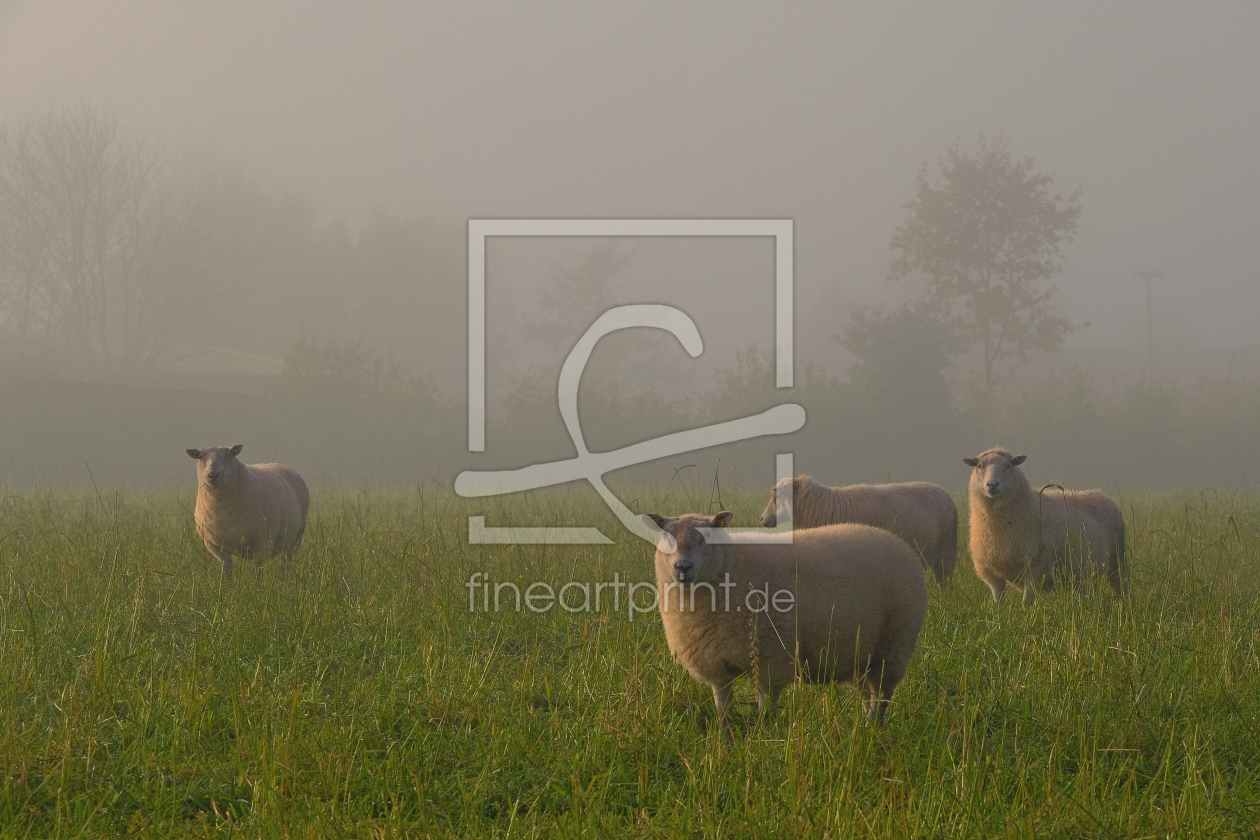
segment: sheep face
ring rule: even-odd
[[[709,548],[700,528],[726,528],[733,516],[728,510],[711,518],[695,514],[689,514],[676,518],[667,518],[652,514],[643,515],[643,520],[649,527],[663,535],[656,556],[658,571],[666,571],[669,577],[683,584],[694,583],[699,579]],[[668,569],[661,569],[662,564],[668,564]]]
[[[1018,466],[1025,461],[1026,456],[1013,456],[1004,450],[991,449],[974,458],[963,459],[965,464],[973,468],[970,484],[970,489],[973,496],[982,496],[996,501],[1011,489],[1013,476]]]
[[[189,456],[198,460],[198,477],[200,485],[212,488],[217,488],[231,483],[240,464],[236,456],[244,449],[241,444],[230,447],[210,447],[203,449],[186,449]]]
[[[793,479],[789,478],[779,481],[772,489],[772,495],[761,517],[763,527],[772,528],[781,523],[786,524],[791,521],[791,515],[790,506],[787,502],[786,493],[781,494],[780,491],[791,487],[794,495],[799,487],[800,478]]]

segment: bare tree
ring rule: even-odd
[[[0,126],[0,328],[6,334],[23,342],[50,338],[51,284],[48,279],[49,261],[46,257],[50,249],[53,230],[49,208],[51,200],[43,179],[34,177],[25,163],[29,153],[27,137],[21,133],[15,135],[7,126]]]
[[[231,331],[232,296],[242,264],[250,258],[258,244],[247,228],[251,215],[240,199],[248,201],[254,192],[238,175],[215,168],[164,168],[151,184],[144,229],[136,231],[134,262],[111,296],[112,307],[110,331],[119,346],[117,361],[125,369],[146,369],[194,339],[222,345]]]
[[[34,118],[0,133],[0,253],[0,326],[13,338],[57,345],[84,374],[131,372],[151,366],[176,343],[194,334],[210,312],[198,312],[199,301],[211,301],[227,276],[226,263],[231,259],[230,224],[225,209],[230,184],[223,174],[167,167],[155,151],[122,135],[114,118],[84,107]]]

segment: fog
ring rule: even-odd
[[[606,338],[582,382],[690,401],[669,416],[610,408],[603,431],[595,413],[587,436],[606,448],[789,400],[844,403],[853,356],[833,340],[857,307],[910,301],[918,286],[888,281],[891,235],[906,218],[922,166],[930,176],[945,150],[1000,136],[1064,195],[1081,188],[1077,235],[1064,246],[1053,306],[1075,325],[1061,352],[1036,359],[1002,382],[1002,420],[966,389],[975,365],[964,355],[948,372],[955,399],[949,421],[897,423],[849,417],[831,439],[881,433],[859,456],[837,454],[817,412],[800,467],[833,481],[925,477],[959,486],[958,459],[1001,441],[1038,453],[1054,478],[1147,485],[1253,481],[1260,463],[1231,464],[1224,439],[1250,440],[1260,332],[1260,195],[1259,7],[1241,2],[1202,6],[1123,3],[728,6],[720,3],[528,4],[69,2],[12,0],[0,6],[0,119],[15,127],[56,109],[91,108],[162,159],[237,173],[253,192],[251,222],[211,304],[196,306],[177,348],[145,370],[88,375],[53,359],[0,418],[25,443],[0,460],[0,481],[80,480],[83,462],[107,463],[117,481],[143,482],[181,475],[191,467],[148,450],[224,443],[244,433],[254,454],[309,460],[266,379],[304,329],[324,340],[355,340],[433,386],[445,430],[428,455],[403,454],[405,433],[336,468],[311,467],[322,479],[450,480],[456,470],[572,454],[554,404],[555,376],[568,348],[604,308],[626,302],[669,302],[692,315],[705,341],[705,354],[691,361],[672,340],[639,332]],[[487,252],[489,446],[474,457],[463,448],[467,332],[465,231],[468,218],[780,218],[793,220],[797,382],[815,381],[812,398],[767,390],[740,402],[729,379],[743,351],[773,346],[773,247],[765,240],[497,240]],[[130,414],[99,412],[88,396],[51,391],[84,380],[231,395],[194,408],[166,395],[146,441],[120,444]],[[556,309],[557,289],[602,247],[623,258],[605,290]],[[46,435],[50,411],[114,417],[119,433],[72,445]],[[1170,418],[1120,466],[1097,463],[1152,414],[1139,402],[1154,394]],[[1086,419],[1045,420],[1081,372]],[[1193,412],[1205,402],[1203,377],[1237,384],[1210,423]],[[745,451],[755,481],[770,478],[770,452],[805,440]],[[520,384],[531,376],[552,407],[522,413]],[[1134,272],[1155,270],[1148,328],[1146,287]],[[1185,451],[1169,462],[1148,457],[1175,444]],[[82,442],[89,420],[61,432]],[[306,446],[324,440],[307,418]]]

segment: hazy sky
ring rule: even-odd
[[[1260,48],[1260,4],[1053,3],[775,4],[685,3],[561,4],[230,2],[4,0],[0,5],[0,117],[15,118],[52,104],[88,103],[115,112],[128,130],[172,150],[197,149],[249,166],[271,185],[304,189],[333,214],[356,218],[378,203],[398,213],[470,217],[792,217],[796,222],[800,343],[823,349],[839,304],[874,299],[889,256],[887,243],[914,191],[916,170],[958,139],[1004,133],[1016,153],[1032,155],[1065,192],[1082,185],[1084,214],[1060,284],[1067,314],[1094,322],[1072,340],[1084,344],[1122,344],[1144,302],[1135,269],[1161,268],[1155,299],[1163,314],[1208,343],[1260,343]]]

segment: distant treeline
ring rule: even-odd
[[[611,289],[635,254],[612,241],[597,243],[577,264],[556,266],[546,287],[535,290],[543,315],[534,321],[507,305],[488,311],[487,368],[510,387],[488,394],[486,452],[468,453],[465,404],[452,396],[462,378],[466,305],[465,232],[461,225],[397,217],[379,208],[354,230],[300,195],[268,192],[246,173],[213,161],[159,155],[151,145],[128,137],[112,116],[84,107],[0,123],[0,481],[13,487],[42,482],[148,483],[191,479],[186,448],[241,442],[246,462],[282,460],[315,482],[450,483],[460,469],[500,469],[575,456],[557,406],[556,370],[522,374],[534,346],[558,360],[615,299]],[[1189,388],[1147,380],[1107,393],[1079,369],[1020,386],[1013,373],[1032,358],[1055,350],[1076,326],[1058,311],[1051,282],[1080,216],[1079,190],[1064,196],[1003,140],[981,136],[973,149],[956,145],[921,176],[905,222],[893,232],[891,279],[920,282],[921,293],[900,307],[836,312],[837,342],[856,360],[844,380],[798,361],[794,389],[778,392],[770,356],[750,350],[727,372],[702,380],[670,361],[681,353],[663,334],[643,339],[636,353],[607,351],[583,375],[579,403],[586,445],[598,452],[796,402],[808,409],[805,429],[793,435],[689,453],[607,477],[614,484],[673,481],[771,485],[776,453],[793,452],[796,470],[833,484],[925,478],[955,488],[967,479],[961,460],[998,443],[1027,456],[1033,481],[1163,488],[1250,484],[1260,476],[1260,386],[1235,380],[1203,380]],[[180,377],[201,352],[226,350],[273,357],[285,353],[283,372],[253,394],[158,389],[134,384],[158,379],[197,386],[200,376]],[[951,372],[969,353],[983,373],[973,383]]]
[[[75,380],[140,380],[204,347],[229,348],[273,357],[281,354],[302,326],[339,338],[364,338],[416,365],[446,348],[450,312],[461,312],[466,291],[463,261],[464,230],[460,224],[397,217],[378,207],[353,229],[343,218],[328,219],[314,200],[299,193],[268,189],[247,171],[202,157],[160,154],[152,144],[128,135],[111,114],[83,106],[37,114],[22,120],[0,120],[0,360],[24,357]]]
[[[775,453],[794,452],[795,470],[835,484],[923,479],[959,489],[968,477],[961,459],[998,444],[1026,455],[1034,482],[1160,489],[1254,485],[1260,475],[1260,386],[1236,380],[1202,380],[1191,388],[1140,382],[1107,394],[1078,368],[962,406],[911,391],[877,392],[859,378],[841,382],[807,366],[798,370],[795,389],[776,391],[770,356],[751,351],[706,390],[687,398],[644,389],[621,388],[597,377],[583,384],[579,400],[583,432],[592,451],[604,451],[677,431],[753,414],[779,402],[800,402],[809,414],[805,428],[796,434],[694,452],[609,475],[612,486],[678,481],[729,486],[772,483]],[[441,394],[397,361],[366,349],[357,341],[320,341],[302,334],[286,353],[284,371],[263,394],[219,393],[56,381],[29,374],[0,378],[0,482],[10,487],[95,481],[101,487],[193,480],[185,448],[242,442],[246,462],[279,461],[293,465],[313,482],[343,484],[450,484],[461,469],[502,469],[575,456],[559,412],[554,379],[540,375],[525,379],[487,411],[487,452],[468,453],[465,406]]]

